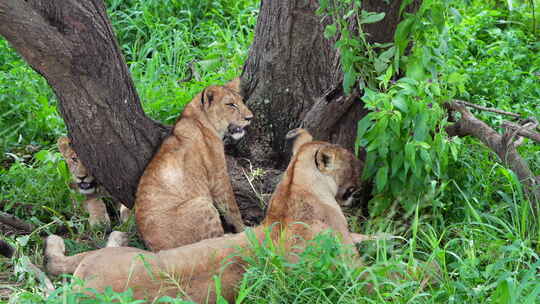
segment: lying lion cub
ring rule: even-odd
[[[110,285],[116,291],[122,291],[133,287],[135,297],[151,299],[164,295],[175,296],[179,295],[199,303],[215,303],[215,297],[213,275],[221,274],[222,290],[223,296],[229,301],[233,301],[236,296],[236,286],[243,276],[245,263],[241,257],[234,255],[239,251],[238,247],[248,247],[248,236],[244,233],[206,240],[186,246],[154,253],[134,248],[121,247],[117,248],[105,248],[87,254],[75,271],[75,276],[83,279],[87,282],[86,287],[93,288],[100,292]],[[347,228],[347,223],[338,203],[347,202],[357,186],[362,164],[348,151],[338,146],[323,142],[304,142],[312,138],[302,130],[296,130],[288,135],[297,138],[294,147],[294,155],[282,179],[271,199],[267,215],[262,224],[252,231],[260,241],[265,238],[265,229],[273,225],[271,237],[275,242],[281,234],[286,242],[286,248],[301,245],[300,242],[312,239],[317,233],[330,228],[342,237],[344,244],[353,244],[353,237]],[[225,261],[229,262],[227,266],[223,267]],[[226,259],[231,256],[236,256],[231,259]]]
[[[136,220],[138,230],[146,244],[152,251],[157,251],[181,246],[197,242],[204,239],[222,236],[225,232],[219,215],[239,233],[245,229],[233,192],[226,165],[223,138],[227,135],[237,140],[245,135],[244,128],[248,126],[253,115],[244,104],[239,92],[239,78],[224,86],[210,86],[197,95],[185,108],[181,116],[174,126],[172,134],[165,140],[146,168],[140,180],[136,196],[135,206]]]
[[[79,193],[83,194],[85,198],[83,205],[89,216],[89,225],[94,226],[100,224],[110,226],[110,219],[106,209],[106,206],[102,198],[109,195],[103,187],[98,185],[94,177],[89,172],[79,159],[77,154],[70,145],[70,141],[68,137],[63,136],[58,139],[57,144],[60,152],[64,158],[74,181],[75,186]],[[120,218],[123,223],[129,218],[129,209],[123,205],[119,204],[120,206]]]

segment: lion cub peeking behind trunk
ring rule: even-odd
[[[205,239],[222,236],[225,232],[219,215],[238,232],[244,231],[244,225],[233,192],[226,165],[223,138],[229,136],[236,140],[243,137],[253,115],[245,105],[239,93],[239,78],[223,86],[209,86],[194,98],[185,108],[181,116],[174,126],[172,133],[163,143],[146,168],[140,180],[135,203],[136,222],[139,231],[147,246],[153,251],[173,248],[197,242]]]
[[[65,136],[62,136],[58,138],[57,144],[60,152],[64,158],[73,180],[73,184],[72,187],[85,196],[85,199],[83,205],[89,215],[89,222],[92,227],[101,224],[110,227],[111,221],[107,212],[106,206],[103,200],[103,197],[109,196],[103,186],[99,185],[84,164],[80,161],[78,156],[74,149],[71,146],[69,138]],[[123,205],[118,203],[118,208],[120,211],[120,218],[121,222],[128,221],[130,210]]]

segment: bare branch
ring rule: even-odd
[[[540,134],[536,132],[532,131],[537,127],[533,124],[528,127],[522,126],[508,121],[504,121],[501,126],[506,129],[509,129],[517,131],[517,134],[524,137],[528,138],[540,143]]]
[[[33,224],[27,222],[22,220],[15,216],[4,212],[0,212],[0,222],[2,223],[10,226],[17,229],[22,230],[28,233],[32,232],[35,228]]]
[[[461,113],[461,119],[454,124],[447,127],[446,130],[450,136],[458,136],[462,137],[470,135],[477,138],[497,154],[507,168],[511,169],[517,176],[529,195],[533,209],[535,210],[540,200],[540,191],[539,182],[530,169],[528,165],[521,157],[517,151],[515,146],[512,142],[513,138],[512,134],[507,133],[503,136],[498,133],[485,123],[477,118],[467,109],[463,103],[459,102],[451,102],[444,105],[449,109]]]
[[[471,107],[479,110],[491,112],[500,114],[510,116],[517,118],[523,118],[518,114],[501,110],[492,108],[489,108],[481,106],[475,104],[460,100],[454,100],[454,103],[458,103],[464,105],[468,107]]]

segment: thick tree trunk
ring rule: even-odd
[[[359,98],[362,92],[354,91],[350,96],[345,96],[342,87],[342,73],[339,61],[339,54],[334,47],[334,42],[324,38],[323,34],[325,25],[321,22],[321,17],[314,14],[319,5],[317,0],[279,0],[267,1],[263,0],[255,32],[255,38],[242,74],[242,90],[248,105],[257,115],[246,140],[248,148],[243,149],[259,166],[281,167],[286,164],[286,158],[284,137],[288,130],[302,125],[311,132],[316,139],[331,141],[352,149],[355,141],[357,123],[367,112]],[[363,1],[363,10],[387,13],[381,22],[369,25],[363,29],[369,36],[370,42],[386,42],[391,41],[400,18],[398,12],[402,1],[392,1],[391,5],[378,0]],[[411,10],[416,10],[420,1],[414,1]]]
[[[143,111],[127,67],[122,56],[104,6],[102,0],[30,0],[26,1],[14,0],[1,0],[0,5],[0,32],[34,69],[46,78],[49,84],[54,90],[59,101],[60,112],[66,123],[74,148],[83,162],[112,195],[128,207],[132,206],[139,178],[158,145],[168,132],[167,128],[148,118]]]

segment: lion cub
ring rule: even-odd
[[[233,192],[226,165],[223,138],[229,136],[236,140],[243,137],[253,115],[245,105],[239,93],[239,80],[237,79],[224,86],[209,86],[196,96],[186,107],[173,128],[172,134],[165,140],[146,168],[140,180],[136,196],[135,207],[136,221],[139,232],[148,247],[153,251],[173,248],[197,242],[204,239],[222,236],[225,232],[219,215],[239,233],[245,229]]]
[[[63,136],[58,139],[57,143],[59,150],[66,162],[69,170],[72,176],[73,182],[72,187],[85,196],[85,200],[82,204],[89,215],[89,222],[91,226],[103,224],[109,227],[111,222],[102,198],[108,195],[106,190],[101,186],[98,185],[95,179],[79,159],[77,154],[71,146],[69,138]],[[120,218],[123,223],[129,218],[129,209],[123,205],[120,204]]]
[[[92,288],[100,292],[110,285],[117,292],[133,288],[135,298],[152,300],[161,295],[180,296],[198,303],[216,303],[214,276],[221,275],[221,294],[228,302],[234,302],[236,295],[236,286],[240,282],[245,271],[245,262],[238,253],[239,248],[250,247],[247,233],[243,233],[205,240],[190,245],[154,253],[134,248],[105,248],[88,253],[76,269],[74,276],[85,280],[87,288]],[[274,242],[285,242],[285,248],[291,251],[301,250],[303,244],[324,230],[331,229],[341,236],[344,244],[352,244],[354,239],[347,227],[347,222],[340,208],[340,204],[347,202],[358,186],[362,164],[351,152],[338,146],[319,141],[307,141],[312,138],[303,131],[297,130],[289,135],[296,139],[293,157],[270,201],[266,218],[261,225],[252,230],[260,241],[267,236],[267,228],[273,227],[270,236]],[[289,255],[290,260],[294,260],[294,255]]]

